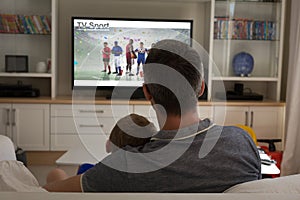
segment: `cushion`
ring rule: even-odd
[[[293,176],[289,176],[271,179],[260,179],[262,180],[248,182],[236,185],[226,190],[225,193],[275,193],[296,194],[300,194],[300,175],[291,175]]]
[[[22,162],[10,160],[12,161],[0,161],[0,191],[11,192],[44,192],[47,191],[40,187],[38,182],[36,179],[26,167],[21,163]]]

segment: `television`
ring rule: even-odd
[[[152,45],[161,40],[166,39],[175,39],[191,45],[191,41],[193,29],[193,20],[169,20],[147,19],[134,19],[112,18],[78,17],[72,17],[72,67],[73,71],[72,86],[76,88],[98,88],[131,87],[141,87],[143,83],[143,59],[139,57],[139,53],[146,58]],[[131,38],[133,41],[133,50],[137,58],[132,55],[132,61],[131,72],[126,71],[127,62],[126,57],[126,46]],[[110,50],[103,53],[104,42]],[[109,72],[109,67],[105,65],[104,61],[109,64],[111,70]],[[143,43],[143,48],[140,48],[141,42]],[[114,45],[120,47],[113,49]],[[122,48],[122,54],[118,51]],[[140,64],[138,72],[138,61]],[[116,69],[116,63],[118,67]]]

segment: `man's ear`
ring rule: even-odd
[[[200,98],[203,94],[205,90],[205,81],[202,81],[201,88],[199,94],[198,98],[199,96]]]
[[[143,92],[145,96],[146,99],[150,101],[152,100],[152,96],[148,90],[147,86],[144,84],[143,85]]]

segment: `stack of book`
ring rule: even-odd
[[[277,26],[276,22],[272,21],[266,21],[268,20],[263,21],[246,19],[229,19],[229,17],[215,17],[214,24],[214,38],[217,39],[225,39],[248,40],[275,40],[277,39],[276,30]]]
[[[5,14],[0,14],[0,33],[10,33],[31,34],[50,34],[51,32],[51,24],[50,17],[46,16],[31,15],[31,16],[27,15],[23,15]]]

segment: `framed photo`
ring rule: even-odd
[[[28,72],[28,56],[22,55],[5,55],[5,72]]]

